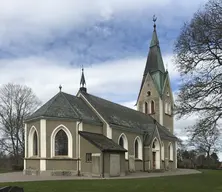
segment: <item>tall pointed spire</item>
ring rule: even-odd
[[[85,91],[86,93],[86,88],[85,85],[86,87],[86,82],[84,74],[84,69],[82,65],[82,72],[80,82],[80,89],[81,91]]]
[[[163,61],[159,43],[156,27],[156,24],[157,18],[154,14],[153,19],[154,24],[153,27],[154,27],[152,37],[150,44],[149,51],[147,58],[146,65],[145,67],[141,85],[137,101],[137,103],[141,93],[143,86],[148,73],[149,74],[150,74],[159,93],[162,94],[162,90],[163,84],[165,77],[166,72],[165,69]]]
[[[147,59],[146,66],[144,71],[144,75],[147,75],[147,73],[158,71],[165,73],[165,70],[163,62],[160,48],[159,43],[159,42],[156,29],[156,24],[157,18],[155,15],[153,16],[154,28],[151,41],[150,44],[150,48],[149,53]]]
[[[159,46],[159,42],[156,30],[156,24],[157,18],[154,14],[153,18],[154,26],[153,24],[154,29],[151,42],[150,44],[150,48],[154,46]]]

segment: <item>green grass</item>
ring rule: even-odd
[[[84,180],[62,181],[45,181],[17,183],[0,183],[0,187],[1,186],[15,185],[23,187],[25,192],[141,192],[178,192],[222,192],[222,170],[214,171],[209,171],[203,171],[203,174],[186,175],[182,176],[176,176],[153,178],[142,179],[112,180]]]

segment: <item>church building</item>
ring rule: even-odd
[[[137,110],[132,109],[104,99],[91,94],[87,91],[83,68],[78,94],[74,95],[62,92],[61,87],[59,92],[35,112],[25,120],[25,143],[24,174],[33,175],[69,175],[105,177],[110,177],[123,176],[132,172],[140,172],[165,171],[177,168],[177,143],[178,139],[174,136],[173,97],[168,71],[165,69],[162,57],[156,29],[155,22],[148,55],[136,104]]]

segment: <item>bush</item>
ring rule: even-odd
[[[12,170],[17,171],[22,171],[23,169],[23,165],[12,165]]]

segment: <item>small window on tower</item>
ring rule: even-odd
[[[167,92],[166,95],[169,96],[169,92]]]
[[[151,102],[151,114],[154,114],[155,112],[155,104],[153,100]]]
[[[151,96],[151,92],[149,90],[147,93],[147,96]]]
[[[144,114],[148,114],[148,105],[146,101],[144,107],[145,108],[144,112],[146,113]]]

